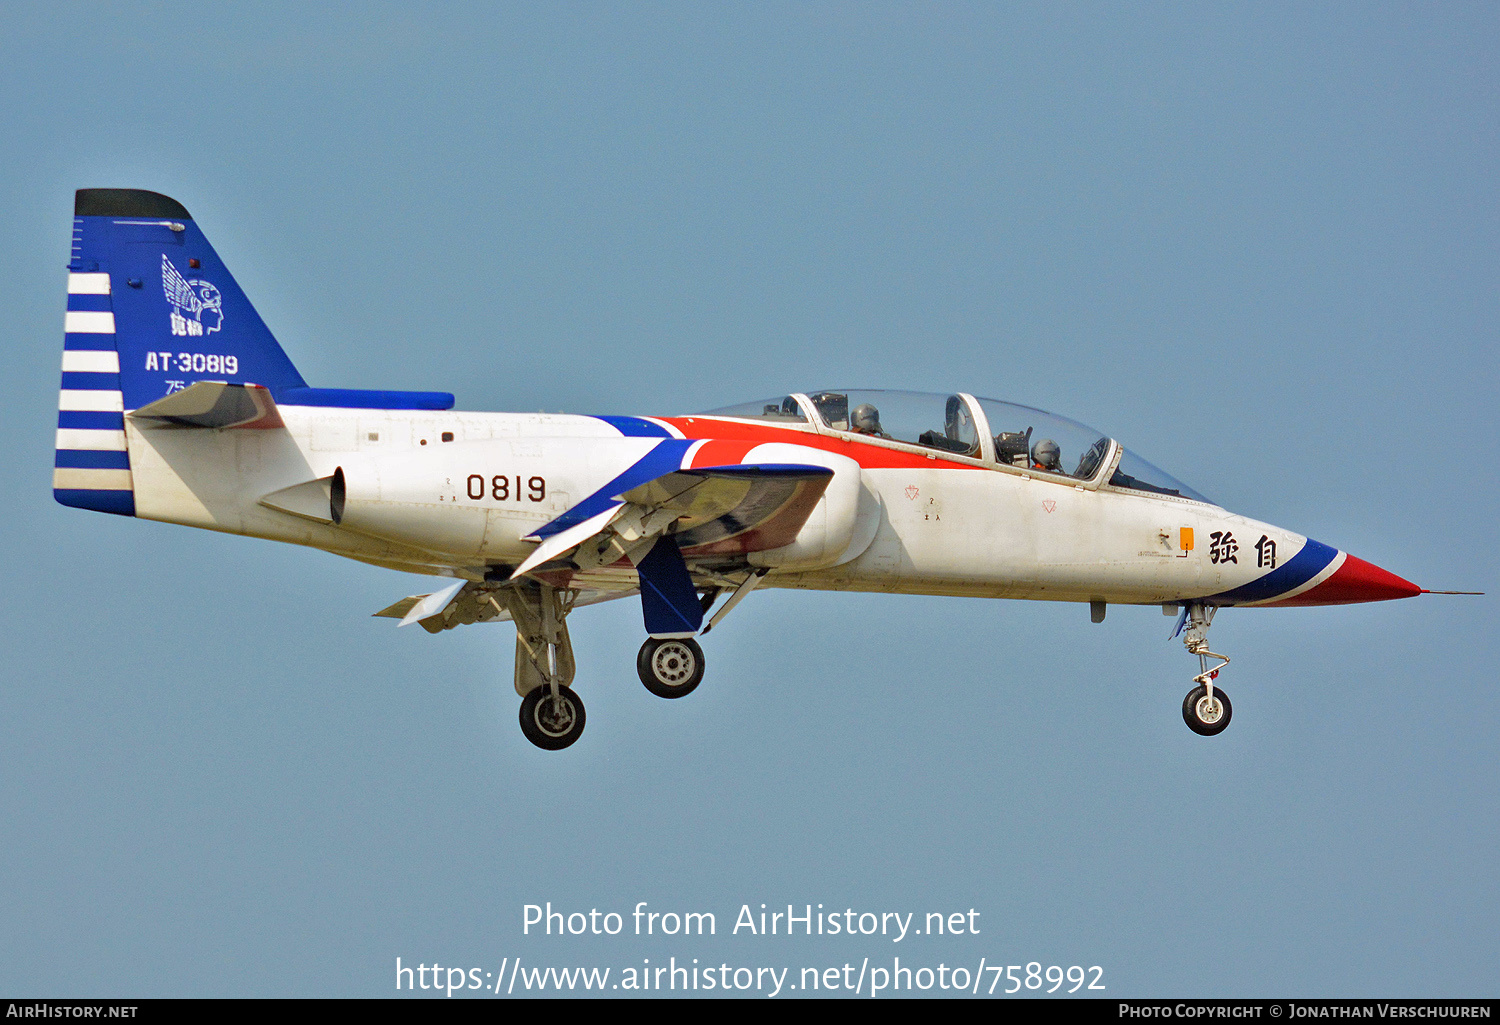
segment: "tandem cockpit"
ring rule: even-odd
[[[1079,484],[1211,504],[1209,499],[1121,446],[1118,442],[1083,424],[1038,409],[962,393],[947,395],[894,390],[858,390],[844,389],[799,393],[707,411],[700,415],[762,421],[828,433],[860,436],[871,443],[943,453],[943,457],[978,462],[990,467]]]

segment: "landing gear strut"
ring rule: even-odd
[[[1200,674],[1194,677],[1195,687],[1185,696],[1182,712],[1185,723],[1194,732],[1203,736],[1214,736],[1226,729],[1232,717],[1232,706],[1226,693],[1213,684],[1220,670],[1230,663],[1228,656],[1213,652],[1207,647],[1207,634],[1217,607],[1194,602],[1187,605],[1183,613],[1184,644],[1189,652],[1198,656],[1200,663]],[[1208,658],[1220,659],[1220,663],[1210,668]]]
[[[534,745],[547,750],[560,750],[576,742],[586,724],[583,701],[569,688],[577,669],[565,621],[578,592],[562,591],[544,583],[523,582],[514,586],[506,595],[506,605],[516,625],[515,689],[522,697],[519,722],[523,733]]]
[[[701,646],[692,638],[672,638],[668,639],[648,638],[639,651],[637,662],[638,675],[645,686],[651,693],[664,698],[681,698],[697,687],[704,675],[705,661]]]

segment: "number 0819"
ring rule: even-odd
[[[479,474],[470,474],[466,480],[466,492],[469,499],[479,501],[488,498],[496,502],[513,501],[519,502],[528,500],[535,503],[542,502],[546,496],[546,480],[540,476],[533,476],[526,480],[524,491],[521,476],[496,475],[488,478]]]

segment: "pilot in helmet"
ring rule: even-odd
[[[1056,442],[1049,438],[1043,438],[1032,447],[1032,469],[1058,473],[1062,473],[1060,448]]]
[[[874,405],[867,403],[862,403],[853,410],[850,417],[850,428],[853,432],[878,437],[886,437],[881,427],[878,410]]]

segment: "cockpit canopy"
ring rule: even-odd
[[[1213,505],[1206,497],[1122,447],[1115,461],[1115,444],[1110,438],[1078,422],[1026,406],[959,393],[947,395],[904,391],[838,389],[795,394],[708,411],[704,415],[768,421],[787,425],[802,424],[938,451],[950,455],[1077,481],[1092,482],[1108,464],[1116,464],[1107,482],[1108,487],[1184,498]]]

